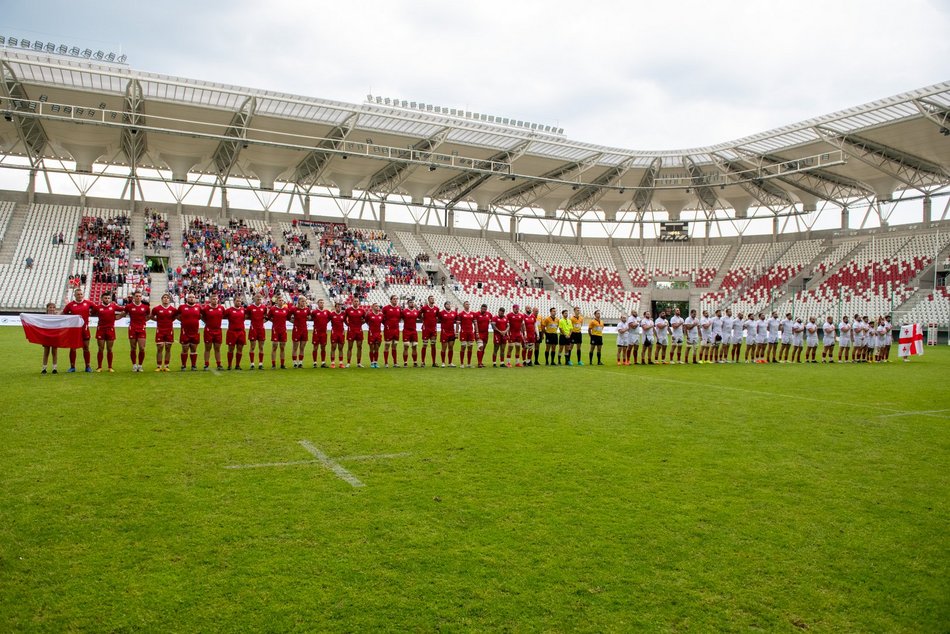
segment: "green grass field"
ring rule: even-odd
[[[0,627],[3,631],[366,631],[801,631],[946,632],[950,618],[950,350],[930,348],[912,363],[877,365],[615,367],[610,344],[605,367],[462,370],[297,370],[232,373],[155,373],[152,344],[144,374],[131,374],[123,330],[117,343],[118,374],[39,376],[40,348],[26,344],[19,328],[1,328]],[[365,486],[356,488],[306,451],[306,439]],[[300,464],[242,469],[225,466],[281,462]]]

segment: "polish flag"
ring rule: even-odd
[[[83,329],[84,323],[82,317],[77,315],[58,315],[21,313],[20,318],[27,340],[32,343],[59,348],[83,348]]]
[[[902,325],[899,338],[898,357],[905,357],[917,355],[923,355],[923,336],[921,327],[917,324],[910,325]]]

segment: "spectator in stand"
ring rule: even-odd
[[[31,269],[33,266],[34,261],[33,257],[28,255],[25,259],[24,264],[26,269]]]

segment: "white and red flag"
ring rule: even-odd
[[[923,335],[921,326],[917,324],[902,325],[899,338],[898,357],[905,357],[923,354]]]
[[[81,348],[83,344],[83,329],[84,323],[82,317],[78,315],[58,315],[21,313],[20,318],[27,340],[32,343],[59,348]]]

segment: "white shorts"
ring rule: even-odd
[[[851,340],[850,336],[841,336],[839,339],[839,346],[842,347],[850,347],[851,345]]]
[[[672,340],[673,345],[680,345],[684,342],[682,336],[677,336],[673,335]]]
[[[695,346],[699,344],[699,338],[697,337],[687,337],[687,345],[691,346]]]
[[[781,339],[781,343],[784,345],[788,345],[792,343],[793,339],[792,335],[783,335]]]
[[[792,346],[795,347],[802,347],[802,344],[803,340],[801,335],[793,335],[792,340]]]
[[[835,341],[834,337],[827,337],[823,339],[823,345],[826,347],[835,345]]]
[[[854,340],[854,346],[860,348],[865,346],[865,340],[864,336],[856,336]]]
[[[817,337],[813,338],[809,338],[807,341],[807,347],[812,348],[817,347],[818,345],[818,341]]]
[[[778,340],[777,336],[769,335],[767,337],[767,343],[770,344],[775,344],[779,341]]]
[[[764,335],[757,335],[755,341],[756,345],[762,345],[766,343],[767,343],[767,337]]]

